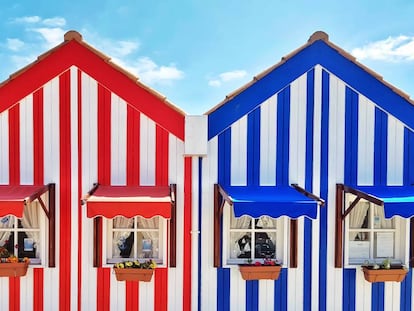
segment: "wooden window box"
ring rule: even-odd
[[[123,268],[114,268],[115,273],[117,281],[137,281],[150,282],[152,278],[154,270],[155,269],[145,269]]]
[[[262,279],[277,280],[279,277],[281,269],[281,265],[270,266],[272,265],[263,265],[259,266],[253,265],[239,265],[239,269],[242,277],[245,280],[258,280]]]
[[[28,268],[29,262],[17,262],[15,263],[0,263],[0,277],[18,277],[25,276]]]
[[[389,269],[373,269],[373,268],[369,266],[365,266],[361,268],[363,269],[364,275],[365,280],[371,283],[380,282],[386,282],[390,281],[397,282],[402,282],[407,274],[408,270],[402,267],[392,267]]]

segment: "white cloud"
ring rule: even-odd
[[[244,78],[247,74],[248,73],[244,70],[236,70],[232,71],[224,72],[220,74],[219,74],[217,78],[211,79],[208,82],[209,85],[213,87],[219,87],[224,83]]]
[[[40,28],[32,28],[29,30],[39,33],[46,42],[46,46],[47,48],[51,48],[59,44],[63,41],[64,35],[66,31],[64,29],[60,28],[50,28],[42,27]]]
[[[143,82],[147,84],[167,84],[175,80],[181,80],[184,76],[184,72],[178,69],[175,64],[171,64],[167,66],[163,65],[158,65],[152,60],[148,57],[141,57],[135,62],[125,62],[121,60],[114,58],[113,61],[125,69],[137,76]]]
[[[66,25],[66,21],[65,18],[59,17],[54,17],[52,18],[47,18],[42,20],[42,23],[47,26],[54,27],[62,27]]]
[[[139,49],[139,43],[134,41],[118,41],[113,44],[112,45],[112,49],[115,55],[120,56],[125,56],[129,55],[133,52]]]
[[[389,37],[385,39],[369,43],[362,47],[353,49],[351,53],[358,59],[361,60],[368,59],[394,62],[407,61],[414,61],[414,37],[401,35],[396,37]]]
[[[17,23],[37,23],[41,21],[41,18],[38,16],[25,16],[23,17],[15,18],[13,21]]]
[[[18,51],[24,46],[24,42],[21,40],[17,38],[7,38],[7,48],[13,51]]]

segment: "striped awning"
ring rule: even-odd
[[[151,218],[158,215],[167,218],[171,218],[171,192],[170,187],[166,186],[107,186],[99,185],[91,195],[85,198],[87,206],[87,217],[92,218],[98,216],[102,216],[108,218],[113,218],[117,216],[123,216],[129,218],[136,216],[141,216],[147,218]]]

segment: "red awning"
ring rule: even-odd
[[[19,185],[0,185],[0,217],[8,215],[13,215],[19,218],[23,218],[23,209],[25,205],[33,201],[38,198],[44,193],[48,190],[48,186]]]
[[[92,218],[98,216],[102,216],[108,218],[113,218],[117,216],[123,216],[129,218],[136,216],[142,216],[146,218],[151,218],[158,215],[167,218],[171,218],[171,201],[170,188],[167,186],[141,186],[137,187],[127,186],[105,186],[99,185],[92,195],[86,198],[87,208],[87,217]]]

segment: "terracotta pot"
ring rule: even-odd
[[[115,273],[116,275],[116,279],[119,281],[139,281],[150,282],[152,278],[153,273],[154,269],[145,269],[123,268],[114,268]]]
[[[0,263],[0,277],[18,277],[25,276],[28,268],[29,262],[19,262],[17,263]]]
[[[270,266],[264,265],[260,266],[250,265],[239,265],[239,269],[242,277],[245,280],[258,280],[262,279],[277,280],[279,276],[281,268],[281,266],[280,265]]]
[[[378,282],[388,282],[386,281],[402,282],[404,279],[408,271],[405,269],[401,267],[397,268],[385,269],[373,269],[369,267],[362,267],[364,273],[364,277],[366,281],[373,283]]]

